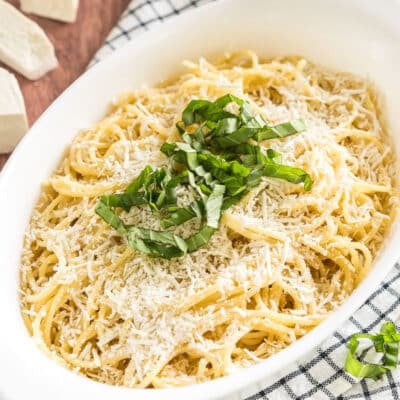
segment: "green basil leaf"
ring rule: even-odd
[[[207,218],[207,225],[212,228],[217,229],[218,227],[219,221],[221,214],[221,208],[223,200],[223,196],[225,191],[225,185],[215,184],[212,192],[209,196],[205,204],[205,210]]]
[[[180,208],[176,207],[173,211],[171,211],[168,217],[161,220],[160,223],[163,228],[168,228],[172,226],[177,226],[182,224],[185,222],[194,218],[202,219],[202,202],[196,201],[191,203],[188,207],[184,207]]]
[[[375,380],[380,378],[387,371],[385,367],[381,365],[368,363],[363,363],[356,358],[355,354],[359,344],[358,340],[354,338],[349,340],[348,346],[349,352],[348,352],[345,363],[345,370],[349,373],[355,377],[366,377],[371,378]]]
[[[216,229],[206,225],[201,228],[197,233],[193,235],[188,239],[186,241],[188,248],[188,252],[192,252],[195,251],[204,245],[210,240],[211,236],[215,233]]]
[[[105,195],[101,197],[100,201],[109,207],[122,207],[125,211],[129,211],[131,207],[136,206],[143,204],[146,204],[147,201],[143,193],[131,192],[126,192],[117,194],[109,195]]]
[[[311,177],[306,172],[301,169],[284,165],[272,163],[264,166],[264,170],[263,172],[264,176],[267,176],[285,180],[289,182],[297,184],[300,183],[304,183],[304,189],[308,192],[311,188],[313,183]]]
[[[103,218],[103,220],[116,230],[119,234],[123,235],[126,234],[126,229],[124,224],[120,218],[111,210],[109,206],[108,206],[100,200],[97,205],[95,209],[95,211],[99,216]]]
[[[204,114],[206,111],[212,104],[210,101],[204,100],[192,100],[186,107],[183,111],[182,116],[182,121],[183,121],[185,125],[190,125],[194,123],[195,122],[199,122],[197,116],[200,115]]]
[[[136,179],[132,181],[132,182],[127,188],[125,191],[127,193],[134,193],[138,191],[138,189],[145,185],[148,180],[153,172],[153,168],[150,166],[146,166]]]
[[[355,377],[364,378],[371,378],[375,380],[379,379],[385,373],[397,367],[398,359],[400,336],[392,322],[386,322],[381,327],[380,333],[375,335],[363,333],[352,335],[347,346],[349,350],[345,362],[345,370]],[[368,339],[373,342],[375,349],[378,353],[383,353],[383,364],[365,363],[358,360],[356,354],[359,344],[359,339]]]
[[[154,242],[160,244],[170,245],[179,248],[183,252],[187,252],[187,246],[184,239],[179,236],[167,231],[158,231],[149,229],[134,227],[128,227],[128,238],[133,237],[141,239],[150,242]]]
[[[222,136],[218,136],[213,138],[211,143],[218,148],[226,149],[227,148],[236,146],[242,144],[247,143],[248,140],[253,137],[258,130],[258,128],[252,128],[244,126],[234,132],[228,135]]]
[[[276,138],[283,138],[304,131],[306,128],[304,121],[302,119],[299,119],[287,122],[273,126],[267,126],[259,130],[254,136],[255,140],[260,141]]]

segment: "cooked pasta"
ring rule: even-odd
[[[341,304],[366,275],[385,238],[398,206],[395,160],[383,122],[377,94],[369,82],[347,73],[337,73],[313,64],[300,57],[288,57],[263,61],[249,50],[226,55],[214,64],[200,58],[199,63],[185,62],[186,73],[152,88],[141,88],[121,97],[102,121],[77,135],[56,172],[44,184],[26,233],[21,264],[21,309],[26,326],[36,342],[46,353],[68,367],[97,381],[130,387],[164,387],[185,385],[221,377],[266,358],[305,335]],[[224,213],[220,227],[207,244],[195,252],[169,260],[149,257],[135,250],[94,212],[99,196],[124,189],[146,165],[163,166],[168,161],[159,148],[167,140],[180,141],[175,126],[186,104],[193,98],[215,99],[229,92],[247,100],[256,111],[274,124],[301,117],[308,127],[303,133],[259,143],[280,152],[286,164],[302,168],[312,176],[314,183],[311,191],[281,180],[264,177],[262,183]],[[133,224],[158,229],[157,221],[144,205],[123,215]],[[190,220],[180,228],[189,233],[196,227]]]

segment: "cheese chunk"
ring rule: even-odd
[[[79,4],[79,0],[21,0],[21,8],[24,12],[31,13],[41,16],[65,22],[73,22],[76,20],[77,12]]]
[[[57,66],[57,60],[53,46],[43,30],[37,24],[26,17],[11,5],[3,0],[0,0],[0,60],[29,79],[34,80],[39,78],[49,71]]]
[[[25,107],[23,98],[17,81],[14,75],[2,68],[0,68],[0,153],[7,153],[13,150],[15,146],[28,129]]]

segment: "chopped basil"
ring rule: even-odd
[[[273,126],[269,125],[260,114],[254,116],[249,103],[229,93],[213,102],[206,100],[192,100],[182,112],[182,120],[175,125],[182,138],[182,142],[162,144],[161,150],[170,160],[170,167],[157,169],[147,166],[124,192],[101,197],[96,208],[96,213],[100,216],[121,235],[125,236],[130,246],[151,256],[166,258],[178,257],[196,250],[207,243],[218,227],[222,212],[240,200],[244,194],[259,184],[263,176],[275,177],[293,183],[304,183],[304,190],[310,190],[312,185],[311,177],[301,169],[281,164],[281,155],[270,148],[265,153],[259,146],[249,142],[285,137],[305,130],[305,123],[300,119]],[[116,212],[117,207],[127,211],[139,205],[147,205],[159,220],[164,231],[152,230],[125,224]],[[198,197],[185,207],[178,207],[176,190],[179,185],[193,188]],[[185,238],[175,234],[171,229],[195,218],[201,222],[198,231]],[[234,103],[239,110],[237,114],[226,109],[230,103]]]
[[[364,378],[371,378],[375,380],[379,379],[385,373],[396,368],[397,367],[399,347],[400,337],[400,333],[396,331],[395,325],[391,322],[386,322],[381,327],[380,333],[375,335],[366,333],[353,334],[348,343],[348,349],[349,349],[345,363],[345,370],[355,377]],[[382,364],[365,363],[358,360],[356,354],[359,344],[359,339],[366,339],[371,340],[377,353],[382,353]]]

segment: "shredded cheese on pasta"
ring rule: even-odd
[[[28,329],[39,346],[49,355],[75,371],[101,382],[132,387],[162,387],[186,385],[220,377],[257,362],[289,345],[315,327],[351,293],[368,271],[384,239],[398,206],[398,192],[395,188],[396,164],[382,120],[376,93],[369,82],[349,74],[332,72],[296,56],[262,62],[249,50],[223,56],[215,65],[201,58],[198,63],[186,62],[187,73],[153,88],[142,88],[122,97],[104,120],[76,136],[59,168],[44,185],[27,230],[21,264],[22,313]],[[314,185],[310,192],[282,180],[267,178],[238,203],[224,213],[220,228],[207,244],[195,252],[172,260],[151,258],[134,250],[93,212],[99,195],[125,189],[146,165],[158,166],[167,165],[167,159],[159,150],[163,142],[180,140],[175,127],[187,102],[195,98],[215,99],[229,92],[247,100],[255,110],[273,124],[303,117],[308,128],[304,133],[260,143],[261,147],[274,149],[283,154],[283,163],[304,169],[313,177]],[[123,215],[131,224],[157,229],[157,223],[144,206]],[[189,234],[194,227],[190,221],[181,227]]]

